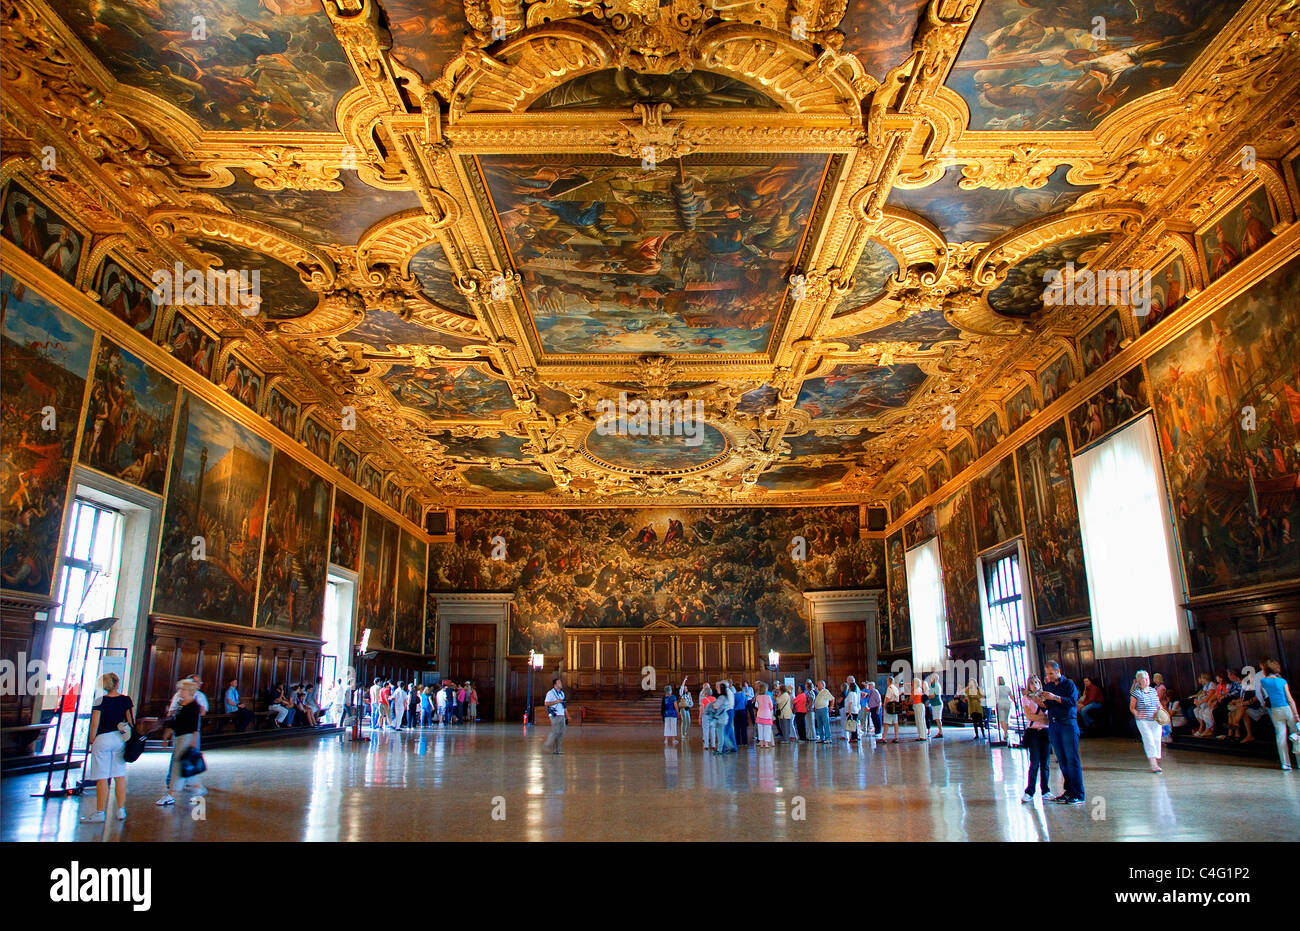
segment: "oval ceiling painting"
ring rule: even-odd
[[[716,427],[697,420],[683,423],[684,430],[676,435],[663,431],[656,435],[634,435],[630,432],[601,432],[598,427],[589,433],[584,443],[586,453],[600,463],[620,470],[648,474],[680,473],[704,468],[720,458],[727,450],[727,439]]]
[[[1110,237],[1103,234],[1092,234],[1049,245],[1031,254],[1011,268],[1004,282],[990,293],[988,299],[993,310],[1005,316],[1022,319],[1031,317],[1043,309],[1045,292],[1054,277],[1064,275],[1070,266],[1080,271],[1096,253],[1110,242]]]

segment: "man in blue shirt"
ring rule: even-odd
[[[1072,681],[1061,676],[1059,664],[1049,660],[1045,665],[1045,681],[1042,693],[1048,716],[1048,731],[1049,741],[1064,777],[1064,788],[1061,794],[1050,799],[1063,804],[1083,804],[1085,798],[1079,750],[1079,732],[1076,715],[1079,696],[1078,689]]]
[[[733,724],[735,739],[737,746],[748,746],[748,728],[749,720],[747,707],[748,699],[744,686],[735,690],[734,699]]]
[[[253,719],[253,713],[247,709],[245,703],[241,700],[237,680],[233,678],[229,681],[225,696],[224,704],[226,713],[235,716],[236,731],[243,731]]]

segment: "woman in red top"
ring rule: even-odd
[[[799,741],[804,741],[808,739],[805,726],[805,717],[808,710],[808,696],[804,690],[796,688],[793,700],[795,726]]]
[[[916,741],[926,741],[929,737],[925,719],[924,692],[920,678],[913,678],[911,688],[911,696],[912,708],[917,734]]]
[[[703,749],[717,749],[715,739],[716,735],[714,727],[708,724],[705,714],[705,710],[715,699],[710,683],[704,682],[701,688],[699,699],[701,729],[703,736]]]

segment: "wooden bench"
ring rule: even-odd
[[[34,751],[31,746],[48,731],[56,727],[52,721],[48,723],[15,725],[0,728],[0,743],[3,743],[5,753],[20,756],[32,755]]]

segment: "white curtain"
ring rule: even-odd
[[[937,536],[905,553],[912,642],[912,663],[915,676],[923,672],[943,670],[946,658],[946,619],[938,542]]]
[[[1182,592],[1153,420],[1149,414],[1072,460],[1092,616],[1095,656],[1100,659],[1146,656],[1174,652],[1191,652],[1184,609],[1180,608]]]

